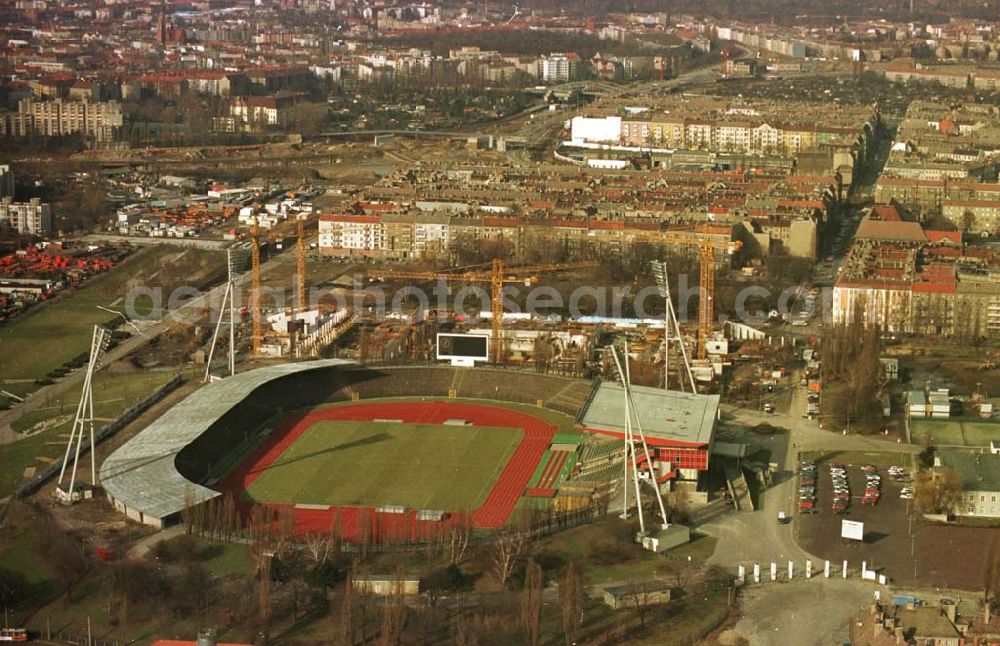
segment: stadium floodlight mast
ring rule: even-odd
[[[645,521],[643,511],[638,463],[640,457],[637,453],[637,445],[641,446],[650,477],[650,484],[655,493],[664,529],[669,525],[662,496],[657,481],[649,449],[631,390],[628,346],[627,337],[624,341],[623,359],[619,356],[618,349],[612,345],[611,351],[623,388],[625,404],[625,458],[624,497],[622,518],[628,518],[628,508],[629,466],[631,462],[632,478],[635,489],[636,504],[640,526],[640,536],[646,536]],[[633,433],[633,422],[637,434]]]
[[[683,340],[670,293],[667,266],[666,262],[654,260],[650,262],[653,275],[660,295],[665,299],[664,360],[664,389],[669,391],[669,361],[671,341],[676,341],[680,351],[684,366],[684,371],[693,394],[697,392],[687,352]],[[679,386],[681,391],[685,390],[684,383],[684,375],[679,374]]]
[[[89,431],[89,444],[91,468],[91,486],[97,486],[94,427],[92,380],[94,374],[100,367],[100,362],[112,339],[110,330],[95,324],[93,333],[91,347],[81,395],[59,477],[57,488],[61,489],[72,456],[72,466],[68,488],[65,492],[67,501],[73,502],[79,458],[85,434]]]
[[[220,306],[218,318],[215,327],[207,359],[204,379],[207,383],[210,379],[210,372],[216,344],[228,304],[229,331],[228,365],[230,377],[235,374],[235,324],[234,299],[235,285],[240,276],[240,270],[245,262],[245,255],[230,247],[227,251],[227,283]]]

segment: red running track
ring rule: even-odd
[[[415,509],[399,514],[381,513],[372,508],[336,506],[320,509],[294,509],[296,531],[300,533],[313,532],[328,532],[337,525],[345,540],[414,540],[449,524],[471,522],[476,528],[497,529],[506,524],[557,429],[535,416],[510,409],[478,404],[433,401],[429,402],[386,402],[350,404],[315,410],[295,419],[274,434],[222,482],[223,491],[243,491],[313,424],[326,420],[369,421],[377,419],[397,419],[409,423],[441,424],[450,419],[463,419],[476,426],[510,427],[523,429],[524,436],[481,506],[473,511],[470,519],[458,513],[449,513],[447,519],[441,522],[419,520]],[[294,506],[275,504],[270,506],[276,509],[286,509]]]
[[[538,481],[535,486],[527,490],[526,495],[531,497],[552,498],[556,493],[555,486],[562,469],[569,455],[568,451],[557,451],[549,454]]]

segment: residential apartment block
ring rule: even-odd
[[[969,340],[979,338],[1000,338],[1000,257],[988,250],[962,247],[960,233],[925,230],[916,222],[878,219],[874,214],[864,218],[833,291],[832,317],[835,322],[851,321],[859,307],[863,309],[865,320],[890,333],[943,336]]]
[[[0,225],[11,228],[23,234],[48,235],[53,231],[53,216],[50,204],[44,203],[38,198],[34,198],[27,202],[14,202],[11,197],[0,198]]]
[[[538,59],[538,76],[544,83],[562,83],[574,80],[579,76],[580,58],[578,54],[570,52],[571,53],[554,53],[547,56],[543,56]]]
[[[479,245],[488,241],[503,243],[507,254],[520,258],[530,249],[545,256],[546,250],[558,251],[567,257],[582,254],[622,253],[632,245],[643,243],[657,244],[654,237],[661,227],[635,223],[577,220],[528,221],[516,217],[467,216],[449,216],[440,214],[399,213],[380,215],[361,215],[339,214],[321,215],[319,219],[319,250],[326,255],[392,259],[428,259],[443,260],[452,258],[460,245]],[[689,238],[693,244],[681,246],[695,250],[697,240],[705,236],[727,242],[739,234],[733,226],[713,225],[707,229],[677,228],[668,230],[674,237]],[[719,259],[727,259],[728,254],[720,252]]]
[[[17,113],[4,113],[0,119],[0,134],[7,136],[26,136],[32,134],[43,136],[61,136],[79,133],[89,142],[102,143],[113,141],[123,124],[123,113],[121,104],[116,101],[95,102],[58,99],[47,101],[36,101],[32,99],[24,99],[19,103]]]

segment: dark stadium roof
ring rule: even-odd
[[[236,406],[258,387],[276,378],[311,370],[342,365],[355,365],[351,360],[327,359],[270,366],[238,374],[204,386],[173,407],[107,458],[100,468],[100,482],[107,493],[130,509],[161,520],[178,513],[185,507],[212,499],[221,493],[190,481],[178,472],[174,462],[180,451],[204,433],[222,416]]]

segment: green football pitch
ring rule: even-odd
[[[400,505],[418,509],[473,510],[481,505],[523,437],[523,430],[515,428],[452,426],[387,422],[321,421],[312,425],[254,480],[248,490],[249,497],[259,502],[364,506]]]

